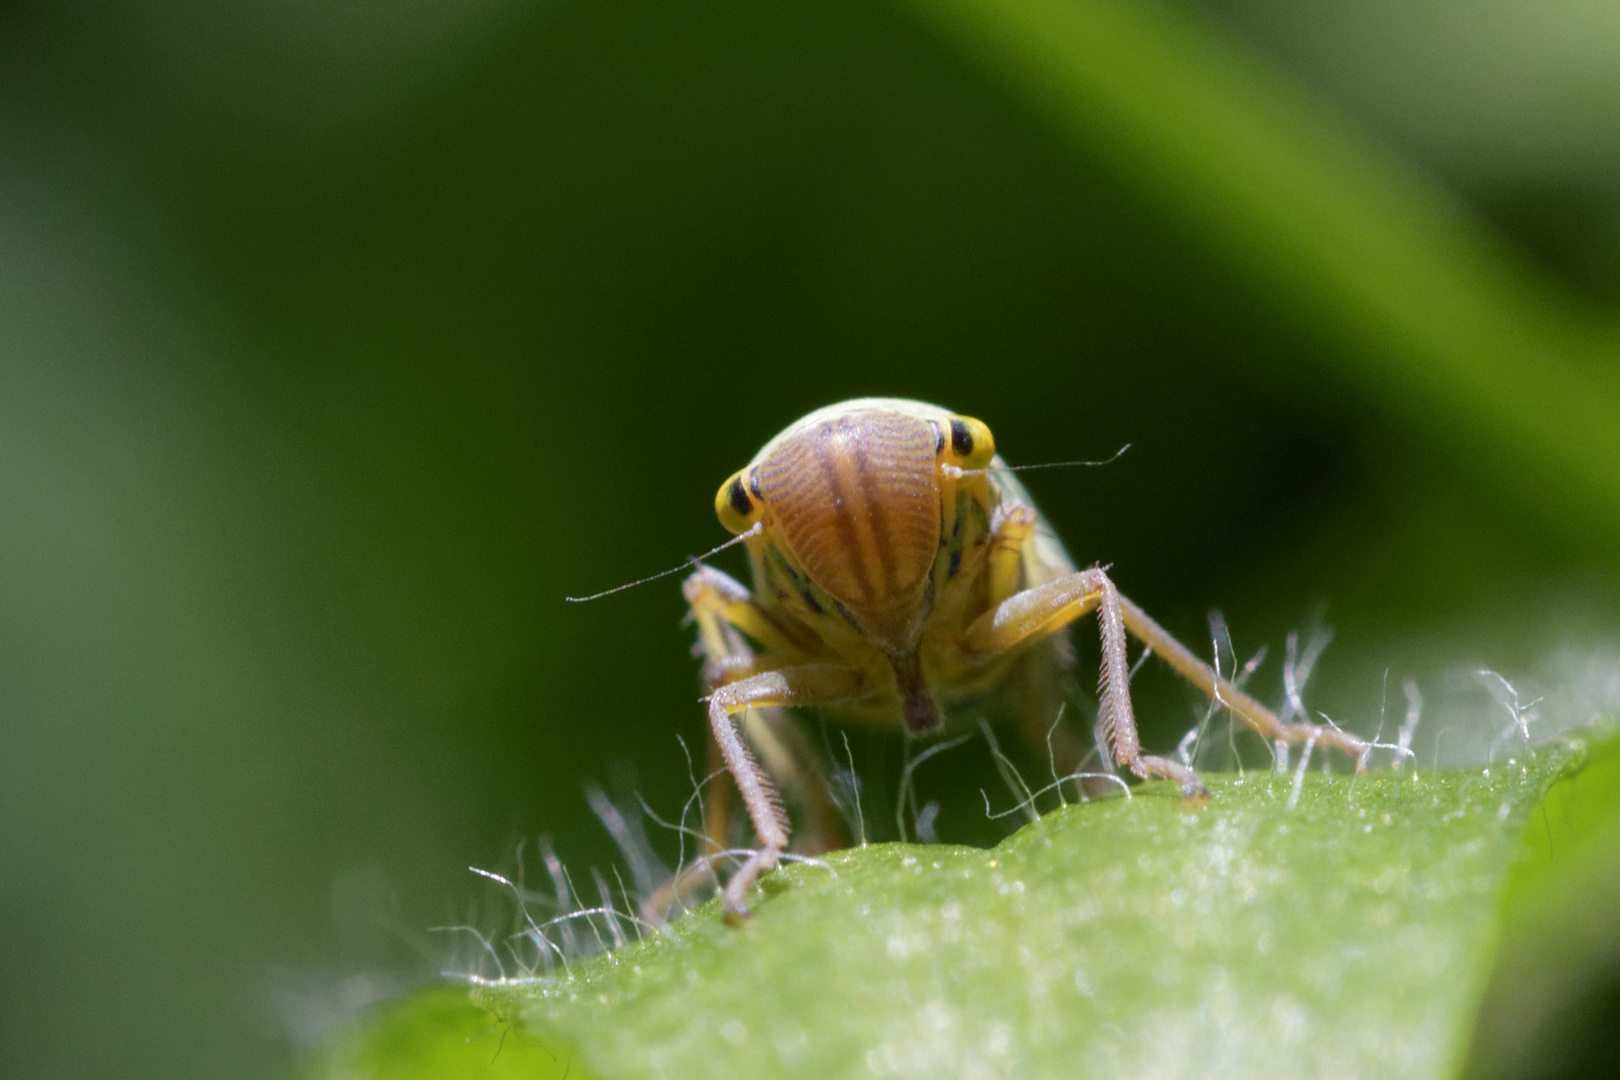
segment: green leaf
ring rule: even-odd
[[[1573,743],[1476,772],[1304,776],[1296,800],[1293,774],[1211,776],[1211,803],[1192,807],[1156,783],[1131,797],[1071,806],[1032,823],[992,850],[887,844],[834,853],[825,867],[797,864],[771,874],[746,926],[727,928],[711,902],[661,933],[527,987],[475,991],[482,1004],[515,1023],[513,1037],[572,1047],[599,1077],[1092,1076],[1324,1075],[1433,1078],[1454,1075],[1464,1056],[1498,936],[1500,900],[1526,829],[1549,785],[1578,766],[1585,752]],[[1551,882],[1568,872],[1533,853],[1513,881]],[[476,1026],[460,1017],[442,1037],[419,1033],[423,1052]],[[390,1078],[423,1075],[393,1064],[347,1074]],[[371,1038],[400,1043],[406,1008]],[[443,1066],[436,1076],[487,1075]]]
[[[1578,1013],[1584,999],[1600,989],[1620,963],[1620,740],[1610,739],[1595,746],[1588,764],[1576,774],[1555,785],[1525,831],[1523,856],[1509,877],[1502,919],[1503,945],[1492,983],[1482,1006],[1469,1072],[1477,1077],[1547,1074],[1546,1062],[1569,1057],[1571,1013]],[[1593,1068],[1594,1075],[1613,1066]]]
[[[565,1080],[593,1080],[571,1051],[519,1027],[500,1009],[479,1007],[463,988],[447,987],[427,991],[386,1009],[363,1029],[345,1035],[299,1075],[301,1080],[359,1080],[372,1077],[393,1080],[453,1080],[458,1077],[478,1077],[484,1080]]]

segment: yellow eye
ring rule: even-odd
[[[977,419],[959,415],[950,417],[948,429],[943,432],[943,444],[941,452],[944,461],[965,470],[977,470],[987,468],[995,453],[994,440],[988,427]]]
[[[756,523],[763,513],[763,504],[751,489],[749,470],[745,469],[734,474],[721,485],[715,499],[715,509],[721,524],[733,534],[740,534]]]

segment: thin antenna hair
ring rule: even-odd
[[[1117,460],[1129,450],[1132,444],[1126,443],[1107,459],[1094,461],[1080,460],[1001,467],[1006,471],[1025,471],[1061,467],[1098,467],[1110,464]]]
[[[1117,460],[1131,448],[1132,444],[1126,443],[1107,459],[1099,460],[1077,460],[1012,466],[1003,464],[981,470],[954,470],[964,476],[987,474],[993,471],[1004,472],[1025,471],[1063,467],[1098,467],[1110,464]]]
[[[759,522],[747,530],[718,545],[701,555],[690,557],[680,565],[661,572],[584,597],[576,597],[568,596],[564,598],[567,602],[579,603],[591,601],[684,571],[689,567],[717,554],[724,550],[759,535],[763,528],[763,523]]]

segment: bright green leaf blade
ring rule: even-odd
[[[571,1051],[539,1038],[474,1003],[464,989],[447,987],[425,992],[404,1003],[390,1007],[361,1030],[341,1038],[300,1075],[300,1080],[455,1080],[462,1077],[495,1080],[593,1080]]]
[[[796,864],[768,877],[753,920],[739,930],[723,926],[712,903],[669,930],[526,987],[475,991],[436,989],[398,1007],[339,1043],[307,1071],[306,1078],[610,1077],[1127,1076],[1259,1075],[1444,1078],[1457,1073],[1497,942],[1504,885],[1510,880],[1508,960],[1533,931],[1534,914],[1586,887],[1595,864],[1617,881],[1610,835],[1620,819],[1620,744],[1599,745],[1591,770],[1575,773],[1586,751],[1562,746],[1482,772],[1305,777],[1295,806],[1293,776],[1210,777],[1211,804],[1188,807],[1162,784],[1139,790],[1135,797],[1066,808],[1027,826],[994,850],[887,844],[833,854],[829,869]]]
[[[1211,805],[1189,808],[1164,787],[1050,814],[993,850],[885,845],[837,853],[828,870],[800,865],[775,873],[752,921],[737,931],[720,924],[712,905],[660,936],[575,968],[569,979],[499,999],[527,1027],[571,1045],[604,1077],[1115,1076],[1250,1075],[1444,1077],[1455,1071],[1490,964],[1498,899],[1530,810],[1572,753],[1553,750],[1491,773],[1306,777],[1297,807],[1290,808],[1292,776],[1211,777]]]
[[[1620,741],[1612,738],[1594,747],[1590,760],[1579,773],[1555,785],[1525,830],[1523,856],[1509,877],[1503,911],[1501,955],[1482,1009],[1469,1073],[1478,1077],[1546,1074],[1546,1063],[1568,1057],[1568,1014],[1620,969]]]

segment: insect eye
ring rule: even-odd
[[[746,530],[758,521],[763,511],[763,504],[753,491],[748,470],[744,469],[734,474],[721,485],[715,499],[715,509],[721,524],[734,535]]]
[[[979,420],[964,416],[952,416],[949,421],[948,428],[942,432],[941,457],[948,463],[967,470],[986,469],[995,453],[994,440],[988,427]]]

